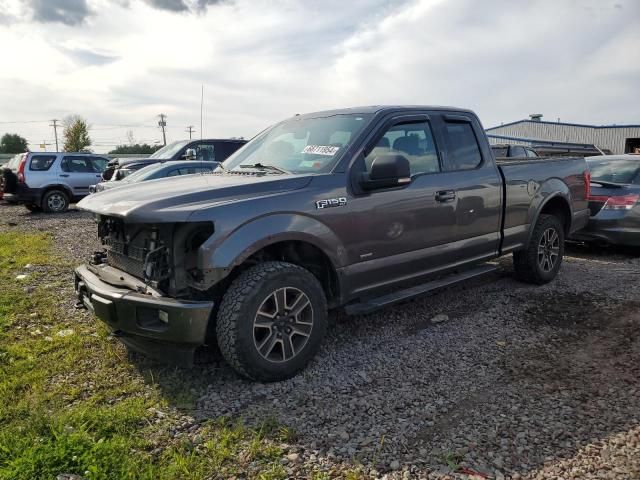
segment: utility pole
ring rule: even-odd
[[[162,113],[159,116],[160,120],[158,123],[162,130],[163,138],[163,145],[167,146],[166,145],[166,134],[165,130],[166,124],[166,115]]]
[[[192,139],[192,133],[194,132],[194,128],[193,125],[189,125],[186,130],[189,134],[189,139]]]
[[[56,151],[57,153],[59,151],[58,146],[57,127],[57,122],[60,120],[56,119],[52,119],[52,124],[49,125],[52,126],[53,126],[54,130],[55,139]]]

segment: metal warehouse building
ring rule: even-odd
[[[628,153],[640,153],[640,125],[608,125],[598,126],[568,123],[543,121],[541,114],[532,114],[529,119],[521,120],[486,129],[491,144],[506,143],[513,144],[561,146],[566,145],[576,146],[593,145],[603,150],[610,150],[613,154]]]

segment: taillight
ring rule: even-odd
[[[24,183],[25,181],[24,171],[28,156],[28,154],[25,154],[22,158],[19,165],[18,170],[17,176],[18,180],[20,183]]]
[[[585,194],[585,199],[589,199],[590,195],[590,189],[591,175],[589,169],[585,170],[583,176],[584,174]]]
[[[602,209],[619,210],[630,210],[637,204],[640,199],[640,194],[628,194],[630,195],[614,196],[593,196],[589,197],[589,201],[600,202],[604,202]]]

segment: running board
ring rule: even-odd
[[[394,292],[367,300],[360,303],[350,304],[345,307],[345,312],[349,315],[356,315],[367,314],[384,307],[409,300],[431,291],[445,287],[474,278],[493,272],[497,270],[497,266],[487,264],[483,264],[474,268],[458,273],[451,274],[447,276],[399,291]]]

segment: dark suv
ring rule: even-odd
[[[103,180],[121,180],[134,171],[144,167],[161,161],[172,160],[183,160],[187,159],[205,161],[213,161],[222,162],[237,150],[248,142],[243,139],[201,139],[199,140],[187,140],[177,141],[169,144],[145,158],[116,158],[110,161],[107,168],[103,174]],[[187,158],[187,150],[194,150],[194,158]]]

